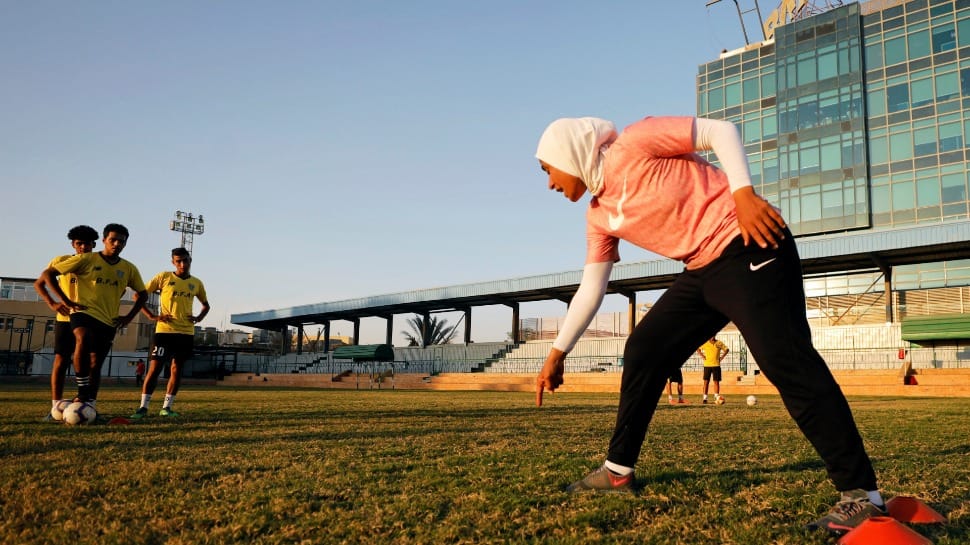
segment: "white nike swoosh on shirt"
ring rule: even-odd
[[[778,258],[772,258],[768,260],[763,262],[756,265],[753,263],[749,263],[749,267],[751,272],[756,271],[776,260]]]
[[[627,186],[627,178],[625,175],[624,180],[623,187],[620,199],[617,204],[617,215],[615,215],[611,212],[608,216],[608,223],[611,230],[616,231],[622,226],[625,218],[622,208],[623,204],[627,198],[627,194],[626,190]]]

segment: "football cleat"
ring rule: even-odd
[[[572,493],[590,490],[597,492],[632,493],[634,481],[634,472],[624,476],[617,475],[608,470],[605,465],[593,471],[584,478],[569,485],[566,490]]]
[[[141,419],[146,417],[148,413],[148,409],[145,407],[141,407],[135,411],[130,417],[132,419]]]
[[[834,534],[843,534],[850,531],[872,516],[888,516],[885,506],[880,507],[871,502],[866,491],[859,489],[844,492],[839,502],[824,516],[805,527],[810,530],[823,529]]]
[[[164,407],[159,411],[159,416],[168,417],[177,417],[181,415],[170,408]]]

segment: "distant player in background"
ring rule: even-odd
[[[159,310],[156,314],[146,307],[141,311],[150,319],[157,322],[150,358],[149,371],[143,386],[140,406],[130,418],[139,419],[147,417],[149,404],[163,366],[170,363],[171,371],[160,416],[175,417],[180,416],[172,407],[179,389],[183,366],[193,353],[195,325],[208,314],[210,307],[202,280],[190,275],[192,258],[187,249],[179,247],[172,250],[172,262],[175,272],[160,272],[146,286],[149,293],[160,292]],[[201,302],[201,309],[198,315],[192,315],[195,298]]]
[[[136,377],[136,383],[139,387],[143,385],[146,368],[145,363],[143,359],[139,358],[136,363],[135,373]]]
[[[536,154],[551,190],[561,192],[570,202],[578,202],[588,191],[592,196],[586,212],[586,259],[581,282],[568,308],[566,319],[536,380],[536,402],[541,407],[543,390],[553,391],[563,383],[564,360],[597,311],[608,288],[613,264],[619,260],[620,239],[681,262],[686,266],[630,334],[624,350],[624,364],[616,422],[604,464],[568,487],[568,491],[631,491],[634,487],[634,469],[668,375],[730,321],[738,327],[764,374],[778,390],[789,413],[817,451],[841,497],[829,513],[808,526],[844,533],[872,516],[887,514],[873,468],[847,402],[824,360],[813,347],[807,320],[801,264],[793,237],[778,210],[755,193],[740,134],[732,122],[690,117],[646,117],[618,133],[612,123],[601,118],[556,119],[541,135]],[[718,169],[695,152],[710,149],[724,167]]]
[[[59,402],[68,402],[63,397],[63,393],[66,371],[71,364],[75,347],[75,339],[70,323],[70,308],[62,301],[55,302],[48,291],[42,276],[34,282],[34,288],[40,296],[56,314],[54,329],[54,355],[50,380],[51,386],[51,411],[44,417],[45,421],[57,420],[53,413]],[[86,225],[78,225],[69,230],[67,236],[76,255],[90,253],[96,245],[99,235],[95,229]],[[57,276],[57,281],[64,293],[71,299],[77,299],[77,277],[71,273]],[[49,268],[71,257],[70,254],[56,257],[48,264]]]
[[[102,251],[77,255],[55,264],[44,271],[42,275],[44,282],[71,311],[70,320],[75,339],[73,359],[78,391],[75,400],[86,402],[95,407],[100,384],[101,367],[111,348],[117,330],[127,326],[145,304],[147,294],[139,271],[132,263],[120,257],[129,237],[129,230],[123,225],[112,223],[103,228]],[[77,298],[73,300],[59,287],[56,277],[72,273],[77,279]],[[120,304],[125,292],[129,287],[134,293],[134,304],[127,314],[119,316]]]
[[[722,379],[721,363],[729,352],[728,347],[722,342],[712,337],[697,349],[697,353],[704,358],[703,371],[703,390],[702,403],[706,404],[708,401],[708,393],[711,380],[714,382],[715,402],[721,402],[720,387],[720,383]]]
[[[687,402],[683,396],[684,389],[683,382],[683,376],[681,367],[677,367],[669,376],[667,382],[667,386],[668,402],[671,404],[686,404]],[[675,403],[672,393],[672,382],[677,384],[678,399]]]

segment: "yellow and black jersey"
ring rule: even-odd
[[[155,328],[156,333],[171,333],[194,334],[194,323],[189,319],[193,314],[193,307],[194,299],[198,298],[200,302],[207,302],[207,297],[204,286],[201,280],[191,275],[184,279],[169,271],[160,273],[153,277],[146,288],[149,293],[160,292],[160,306],[158,314],[171,316],[172,320],[168,322],[158,321]]]
[[[58,285],[71,301],[76,301],[77,297],[77,277],[73,274],[60,274],[58,277]],[[69,254],[56,257],[48,264],[48,268],[53,268],[57,264],[74,256],[74,254]],[[56,312],[56,321],[68,323],[70,321],[70,317]]]
[[[126,289],[130,288],[136,292],[146,290],[138,269],[130,262],[120,258],[117,263],[111,264],[98,251],[69,257],[53,266],[61,275],[72,274],[76,276],[76,302],[87,308],[77,311],[88,315],[108,325],[114,325],[114,320],[118,315],[121,300]]]

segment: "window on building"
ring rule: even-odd
[[[818,104],[814,99],[806,102],[799,104],[797,117],[798,121],[798,128],[802,130],[814,127],[818,125]]]
[[[930,47],[929,30],[921,30],[923,31],[914,32],[908,35],[907,39],[908,51],[908,57],[910,60],[924,57],[930,55]]]
[[[915,207],[914,196],[914,183],[911,181],[905,181],[903,182],[894,182],[892,185],[892,207],[893,211],[898,211],[911,210]]]
[[[809,146],[799,151],[799,161],[800,165],[799,174],[802,175],[819,172],[819,148],[816,146]]]
[[[937,153],[937,132],[935,127],[928,127],[914,131],[914,152],[915,156],[923,156]]]
[[[953,23],[948,23],[943,25],[938,26],[933,29],[932,40],[933,53],[937,53],[950,50],[956,48],[956,37]]]
[[[930,77],[912,81],[910,85],[910,95],[913,109],[914,108],[931,103],[934,99],[933,81]]]
[[[876,137],[870,139],[870,145],[869,156],[871,164],[881,164],[888,163],[889,160],[888,155],[888,142],[886,137]]]
[[[957,22],[957,30],[958,46],[962,47],[970,45],[970,18],[965,18]]]
[[[745,145],[746,144],[757,142],[761,140],[761,119],[756,119],[754,120],[743,122],[742,131]]]
[[[883,43],[877,43],[872,45],[866,46],[865,50],[866,60],[866,65],[869,70],[879,69],[883,66]]]
[[[939,142],[940,152],[954,151],[963,148],[963,142],[962,127],[960,122],[952,122],[939,125],[939,134],[940,138]]]
[[[966,175],[962,172],[945,174],[940,177],[942,188],[941,193],[942,199],[944,203],[955,203],[967,200],[966,179]]]
[[[885,52],[884,57],[885,65],[889,66],[906,61],[906,45],[904,36],[888,40],[885,40],[884,47]]]
[[[959,96],[960,90],[960,83],[957,72],[953,71],[945,74],[941,74],[935,77],[936,93],[936,100],[942,102]]]
[[[868,113],[871,117],[886,115],[886,93],[884,89],[870,92],[867,99]]]
[[[835,92],[830,91],[823,94],[820,98],[818,104],[818,116],[820,125],[825,125],[839,121],[839,99]]]
[[[960,86],[962,94],[966,96],[970,97],[970,68],[966,68],[960,71]]]
[[[725,86],[724,91],[725,107],[731,107],[741,105],[741,83],[733,83]]]
[[[708,111],[716,111],[724,108],[724,92],[722,87],[718,87],[708,91],[707,95]]]
[[[774,72],[770,72],[762,75],[761,78],[761,82],[762,96],[765,97],[774,96],[776,93],[776,78]]]
[[[841,146],[839,142],[823,143],[820,148],[821,162],[821,171],[827,171],[836,170],[842,168]]]
[[[838,66],[838,59],[837,54],[833,47],[830,47],[821,49],[817,60],[818,72],[818,79],[822,80],[838,76],[839,75]]]
[[[913,141],[911,132],[906,131],[896,134],[890,134],[890,157],[893,162],[902,160],[911,159],[913,156]]]
[[[909,109],[909,86],[904,83],[887,88],[886,93],[888,106],[888,110],[890,113],[902,111]]]
[[[917,197],[917,206],[922,207],[933,206],[937,206],[941,204],[941,190],[939,182],[934,178],[928,179],[918,179],[916,185]]]
[[[752,77],[742,81],[742,95],[744,103],[760,99],[761,95],[760,96],[759,79],[756,77]]]

